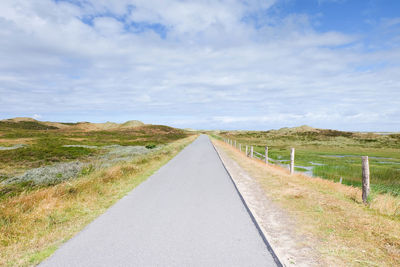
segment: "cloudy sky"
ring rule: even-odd
[[[268,129],[307,124],[316,127],[349,130],[400,131],[400,0],[139,0],[0,0],[0,118],[27,116],[49,121],[86,121],[99,122],[138,119],[147,123],[164,124],[183,128]]]

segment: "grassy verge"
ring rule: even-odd
[[[30,266],[38,263],[53,253],[59,245],[69,239],[118,200],[147,178],[155,171],[165,164],[187,145],[194,140],[197,136],[190,136],[167,145],[161,150],[135,158],[132,162],[120,163],[107,169],[93,172],[75,179],[52,186],[24,192],[15,196],[0,201],[0,266]]]
[[[214,141],[221,148],[245,170],[260,183],[260,185],[267,196],[290,214],[295,220],[298,228],[293,230],[305,235],[312,235],[317,242],[307,244],[320,252],[327,262],[334,262],[328,259],[338,259],[348,266],[400,266],[400,198],[387,194],[381,194],[372,199],[370,205],[364,206],[361,200],[361,192],[359,188],[344,185],[320,178],[311,178],[301,174],[289,175],[288,171],[278,166],[266,166],[263,162],[247,158],[244,154],[220,141]]]

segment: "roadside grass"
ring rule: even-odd
[[[369,133],[355,133],[330,130],[312,129],[305,132],[301,132],[301,126],[299,133],[297,128],[278,130],[273,130],[264,132],[252,131],[230,131],[218,133],[221,137],[236,140],[243,145],[252,145],[257,152],[264,154],[264,148],[267,144],[269,148],[269,157],[283,165],[288,164],[290,157],[290,148],[295,146],[295,165],[298,167],[296,171],[307,171],[306,167],[311,167],[313,176],[316,176],[334,181],[339,181],[342,176],[344,184],[361,187],[361,156],[369,156],[371,176],[371,190],[375,193],[389,193],[396,196],[400,196],[400,134],[384,135],[380,135]]]
[[[0,266],[34,266],[53,253],[57,247],[81,230],[86,225],[101,214],[114,203],[125,195],[171,159],[187,145],[197,137],[193,135],[170,143],[159,150],[134,158],[131,162],[118,163],[106,169],[91,172],[78,178],[47,187],[33,188],[23,191],[16,195],[0,200]]]
[[[220,141],[213,141],[220,147],[246,171],[257,180],[267,196],[289,213],[296,222],[297,228],[293,230],[305,235],[312,235],[314,241],[304,240],[310,246],[320,252],[327,262],[335,262],[335,258],[345,262],[347,266],[400,266],[400,198],[387,194],[381,194],[373,196],[368,207],[362,204],[360,189],[319,178],[313,178],[300,174],[290,175],[286,169],[275,165],[267,165],[261,161],[248,158],[243,153]]]

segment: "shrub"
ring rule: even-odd
[[[156,147],[156,145],[154,144],[149,144],[145,146],[147,149],[152,149]]]

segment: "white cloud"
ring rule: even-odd
[[[0,111],[5,116],[23,113],[30,114],[37,112],[55,120],[108,120],[143,119],[149,122],[166,123],[183,127],[210,127],[253,128],[264,129],[289,125],[308,124],[333,128],[385,128],[395,130],[400,106],[399,48],[374,52],[365,52],[357,37],[338,32],[319,33],[314,30],[305,15],[291,15],[258,28],[241,18],[269,8],[275,1],[237,1],[233,0],[215,1],[87,1],[80,6],[65,2],[55,2],[48,0],[5,0],[0,3]],[[160,31],[165,31],[165,36],[160,35]]]
[[[37,120],[40,120],[38,119],[42,118],[42,116],[38,114],[34,114],[32,117]]]

